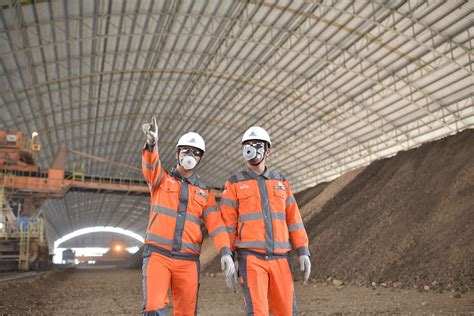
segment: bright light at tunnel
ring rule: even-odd
[[[129,247],[125,249],[129,252],[129,253],[134,254],[137,252],[138,252],[139,248],[138,246],[132,246],[134,247]]]
[[[108,232],[117,233],[131,237],[143,243],[144,243],[143,237],[131,231],[116,227],[106,226],[97,226],[95,227],[85,228],[75,231],[60,238],[54,242],[54,251],[53,249],[54,255],[53,262],[60,263],[62,258],[62,252],[58,249],[61,244],[73,238],[83,235],[91,233],[100,232]]]

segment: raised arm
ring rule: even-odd
[[[163,176],[164,171],[161,165],[159,157],[158,144],[158,128],[156,118],[152,116],[152,122],[150,123],[143,124],[142,129],[146,137],[146,142],[142,149],[142,172],[145,179],[151,191],[155,190],[159,185]]]

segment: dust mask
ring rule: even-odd
[[[180,159],[180,165],[183,166],[184,169],[189,170],[190,170],[196,167],[197,163],[197,161],[194,157],[189,155],[186,155]]]
[[[259,164],[263,159],[264,157],[265,148],[263,147],[258,149],[250,145],[244,145],[243,148],[243,155],[244,159],[250,163],[250,164],[255,165]]]

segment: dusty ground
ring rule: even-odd
[[[115,314],[128,315],[140,313],[142,299],[140,270],[103,269],[101,270],[71,270],[47,275],[35,279],[0,282],[0,313],[5,314],[36,314],[59,315],[69,314],[82,315]],[[423,314],[474,314],[474,292],[468,292],[455,299],[454,293],[420,292],[414,290],[356,287],[343,287],[339,289],[332,285],[325,285],[321,283],[296,284],[299,314],[304,315],[331,314],[408,314],[416,315]],[[199,315],[243,315],[243,301],[242,294],[228,292],[221,277],[203,277],[201,283]]]

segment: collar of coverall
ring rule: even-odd
[[[255,172],[249,168],[247,170],[248,173],[252,178],[257,179],[261,176],[267,179],[269,179],[271,175],[270,172],[266,166],[264,172],[260,175]]]
[[[185,180],[191,184],[195,186],[199,186],[198,183],[198,176],[194,173],[188,178],[183,178],[174,166],[171,170],[170,175],[179,180]]]

